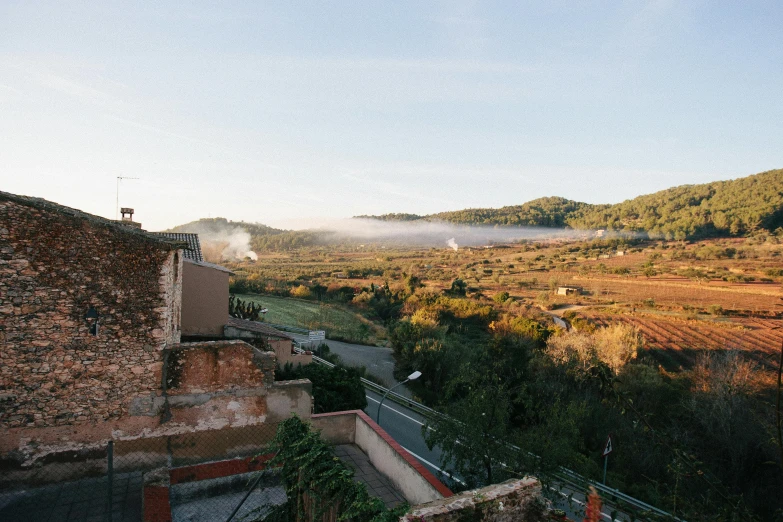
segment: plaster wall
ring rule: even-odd
[[[293,352],[293,341],[285,339],[283,340],[269,340],[268,345],[276,354],[278,363],[281,367],[288,363],[292,364],[293,366],[310,364],[312,361],[312,353],[303,353],[301,354]]]
[[[411,504],[420,504],[443,498],[443,494],[404,458],[402,454],[392,446],[361,416],[356,415],[355,444],[365,452],[373,466],[390,480]]]
[[[229,289],[229,273],[215,268],[204,266],[185,260],[183,264],[182,315],[182,335],[207,335],[222,336],[228,313]]]

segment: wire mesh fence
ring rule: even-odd
[[[140,521],[261,521],[277,506],[287,501],[277,470],[267,465],[272,457],[270,445],[277,426],[267,424],[238,428],[198,431],[165,436],[109,441],[77,449],[54,452],[33,462],[6,469],[0,475],[0,521],[62,522],[71,521],[109,522]]]

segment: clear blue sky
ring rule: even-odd
[[[783,3],[778,1],[536,2],[313,1],[185,2],[45,2],[3,0],[0,4],[0,190],[42,197],[100,215],[114,216],[117,175],[142,178],[122,182],[119,205],[136,207],[136,218],[152,231],[208,216],[283,225],[302,224],[306,218],[399,212],[427,213],[464,208],[518,204],[538,197],[556,195],[588,202],[616,202],[675,185],[733,178],[783,166]]]

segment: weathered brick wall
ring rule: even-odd
[[[124,416],[133,396],[158,391],[161,383],[162,349],[179,340],[178,324],[180,311],[182,262],[180,253],[139,231],[125,230],[101,219],[43,202],[29,204],[23,199],[0,193],[0,374],[0,428],[65,426],[104,421]],[[100,314],[99,336],[90,336],[84,317],[90,305]]]

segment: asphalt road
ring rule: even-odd
[[[400,404],[387,400],[383,401],[379,421],[380,426],[396,440],[399,444],[416,458],[436,476],[448,484],[444,477],[459,481],[459,475],[442,468],[440,448],[435,447],[432,451],[428,449],[423,439],[422,428],[426,420],[419,414]],[[571,520],[580,521],[584,519],[585,494],[565,485],[554,485],[547,496],[556,508],[563,509]],[[615,508],[604,500],[604,505],[602,511],[602,519],[607,522],[616,521],[629,522],[633,519],[629,516],[615,511]],[[365,411],[372,419],[376,419],[381,396],[374,392],[366,390],[368,405]],[[612,518],[613,510],[616,517]]]
[[[438,446],[429,451],[424,441],[422,430],[425,420],[422,416],[404,406],[386,399],[383,404],[379,423],[399,444],[416,458],[436,476],[448,484],[448,480],[460,481],[460,477],[450,470],[442,469],[441,452]],[[393,376],[394,361],[392,348],[388,348],[346,343],[327,339],[326,343],[332,352],[338,355],[346,366],[364,366],[368,372],[391,386],[399,383]],[[571,520],[579,521],[584,519],[585,494],[566,485],[554,485],[547,496],[556,508],[563,509]],[[606,522],[629,522],[633,519],[626,514],[617,512],[611,504],[607,504],[604,498],[601,518]],[[381,395],[366,389],[368,405],[365,411],[371,418],[376,419]],[[408,389],[403,385],[394,390],[405,397],[412,397]],[[299,340],[308,341],[308,336],[296,334],[290,334]]]
[[[393,352],[392,348],[353,344],[327,339],[325,342],[332,353],[338,355],[344,365],[354,367],[365,367],[368,373],[377,378],[384,387],[391,387],[399,383],[393,376],[394,364]],[[411,397],[410,391],[403,385],[394,390],[407,397]],[[288,333],[298,340],[307,342],[309,336],[298,334]]]

